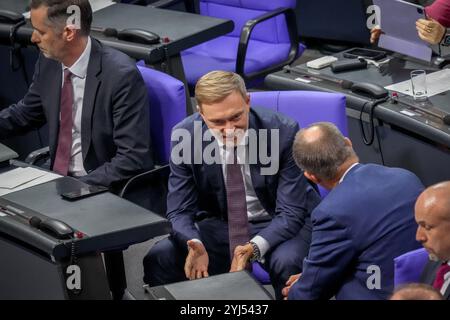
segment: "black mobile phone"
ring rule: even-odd
[[[81,199],[98,194],[103,192],[108,191],[108,188],[101,186],[87,186],[73,191],[60,194],[62,198],[69,201],[73,201]]]
[[[385,57],[386,57],[386,52],[382,51],[375,50],[363,48],[353,48],[344,52],[343,55],[346,58],[356,58],[361,57],[367,59],[375,60],[379,60]]]

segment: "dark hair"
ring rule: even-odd
[[[71,15],[72,14],[67,12],[67,9],[71,6],[77,6],[80,10],[80,33],[85,36],[89,35],[92,21],[92,9],[89,0],[31,0],[30,9],[37,9],[43,6],[48,7],[48,20],[53,23],[58,24],[64,24],[64,26]]]
[[[346,161],[352,157],[357,157],[351,146],[347,145],[344,137],[339,130],[334,124],[326,122],[320,122],[313,124],[306,128],[300,130],[296,135],[293,147],[293,157],[297,165],[303,170],[315,175],[320,178],[326,180],[330,180],[335,179],[338,173],[338,168]],[[305,133],[313,128],[318,129],[320,134],[313,140],[305,138]]]

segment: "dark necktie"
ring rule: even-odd
[[[230,254],[231,259],[233,258],[235,246],[245,244],[249,239],[249,232],[247,212],[246,196],[243,176],[241,170],[241,165],[237,163],[236,148],[234,148],[233,164],[227,162],[226,167],[226,185],[227,197],[228,219],[229,242]]]
[[[435,280],[433,284],[433,287],[438,290],[442,290],[441,289],[445,281],[444,275],[450,272],[450,267],[447,263],[443,263],[438,269],[437,271]]]
[[[72,142],[72,130],[73,122],[72,117],[73,95],[73,89],[71,79],[71,73],[68,69],[64,69],[64,83],[61,91],[60,110],[60,119],[58,141],[57,149],[53,169],[56,172],[62,175],[67,175],[71,156]]]

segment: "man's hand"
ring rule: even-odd
[[[286,283],[286,288],[285,286],[282,290],[282,294],[285,298],[284,299],[286,300],[288,296],[289,292],[290,289],[295,282],[297,282],[301,275],[301,273],[297,274],[290,276]]]
[[[419,19],[416,23],[416,28],[418,32],[419,37],[423,40],[431,44],[439,44],[443,37],[446,32],[446,28],[441,25],[440,23],[435,20]]]
[[[234,251],[234,255],[232,261],[230,272],[234,272],[244,270],[249,260],[253,254],[253,246],[250,244],[246,244],[242,246],[237,246]]]
[[[382,31],[381,29],[378,25],[371,29],[370,34],[370,41],[373,45],[377,41],[382,33]]]
[[[188,255],[185,264],[184,269],[186,277],[191,280],[203,278],[208,276],[208,269],[209,259],[208,254],[203,244],[196,241],[191,240],[187,241],[188,249]]]

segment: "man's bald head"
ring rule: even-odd
[[[352,148],[350,141],[344,137],[337,127],[334,124],[326,122],[320,122],[313,124],[306,128],[300,130],[296,136],[293,147],[293,157],[298,166],[306,172],[315,176],[322,180],[330,181],[337,178],[339,167],[348,160],[354,158],[357,162],[357,157]]]
[[[427,211],[425,212],[435,211],[444,218],[450,219],[450,181],[445,181],[431,186],[422,192],[422,193],[418,198],[416,202],[416,211],[417,208]]]
[[[418,227],[416,238],[427,250],[433,260],[439,260],[446,261],[450,260],[450,181],[445,181],[432,186],[423,191],[418,198],[415,205],[415,217]]]
[[[435,289],[431,285],[416,283],[411,283],[413,284],[408,284],[396,289],[392,296],[391,296],[390,300],[443,300],[442,295]]]

